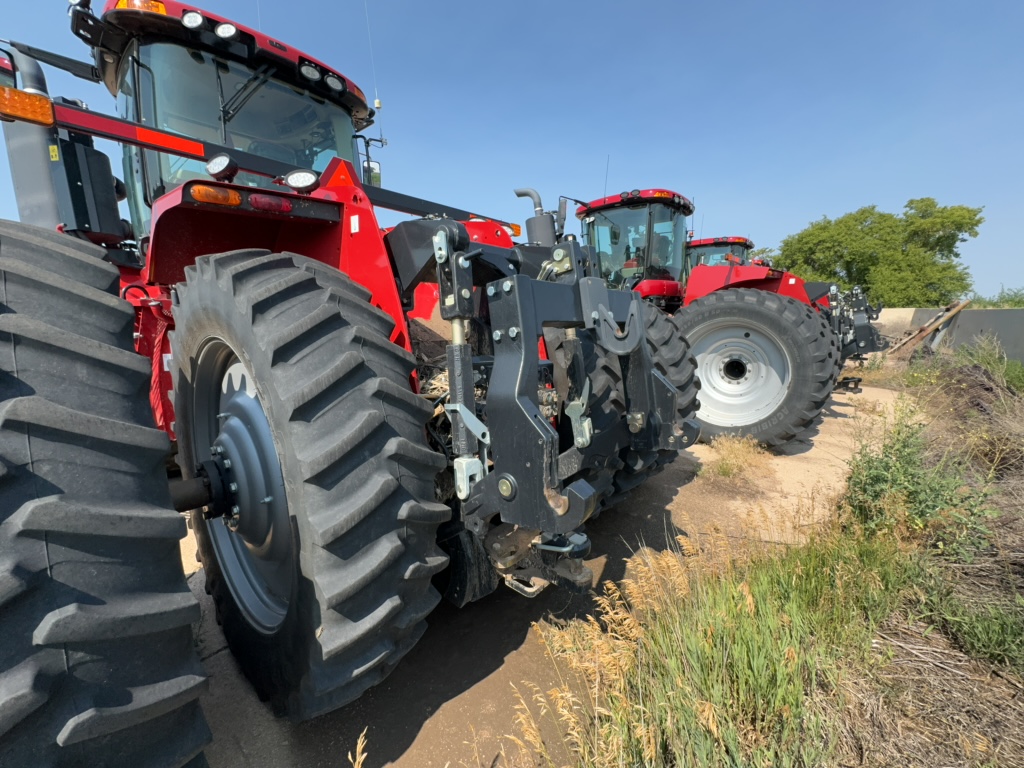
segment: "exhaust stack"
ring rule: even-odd
[[[533,188],[521,188],[513,190],[517,197],[529,197],[534,205],[535,215],[525,221],[528,243],[549,247],[555,246],[557,242],[555,219],[552,213],[543,211],[543,207],[540,196]]]

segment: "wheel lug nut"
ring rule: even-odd
[[[229,490],[233,493],[237,492],[238,488],[238,484],[234,482],[229,483]]]
[[[223,461],[223,465],[226,469],[230,469],[232,465],[232,462],[228,459],[224,459]]]
[[[233,517],[237,517],[238,516],[240,511],[240,507],[237,505],[235,505],[231,507],[231,512]]]

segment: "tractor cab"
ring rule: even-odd
[[[357,131],[371,124],[373,115],[362,92],[344,76],[296,50],[249,28],[171,0],[109,0],[101,17],[92,16],[86,1],[72,5],[72,30],[93,48],[97,76],[116,98],[119,117],[197,141],[259,156],[299,169],[322,171],[335,156],[358,165]],[[123,174],[136,238],[148,233],[153,201],[189,180],[210,180],[205,161],[124,145]],[[243,172],[230,180],[242,186],[273,188],[273,178]]]
[[[692,214],[694,209],[692,202],[679,194],[663,189],[647,189],[627,192],[597,200],[579,207],[576,214],[581,221],[585,241],[595,252],[601,276],[611,287],[633,289],[647,281],[666,281],[676,283],[684,280],[688,270],[684,257],[686,244],[686,217]]]
[[[750,239],[739,237],[723,237],[692,240],[687,243],[686,254],[689,270],[699,265],[712,266],[718,266],[736,264],[748,265],[752,263],[750,255],[754,248],[754,244]]]

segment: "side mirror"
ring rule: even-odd
[[[381,166],[379,161],[370,161],[364,161],[363,166],[363,183],[368,186],[381,187]]]
[[[122,202],[127,199],[127,190],[125,184],[121,179],[115,177],[113,178],[115,197],[118,202]]]

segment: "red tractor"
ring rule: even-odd
[[[625,481],[693,441],[696,425],[675,421],[683,397],[654,367],[644,339],[641,302],[590,274],[578,243],[515,247],[501,222],[362,184],[355,141],[374,116],[361,90],[336,70],[266,35],[174,0],[110,0],[99,16],[78,0],[71,7],[71,30],[91,48],[92,62],[82,62],[11,41],[0,54],[0,109],[22,223],[0,224],[0,765],[180,766],[195,759],[210,736],[197,700],[205,683],[189,629],[200,613],[183,577],[178,548],[188,514],[225,636],[243,672],[276,712],[302,720],[342,706],[385,677],[421,635],[440,590],[461,606],[505,584],[530,597],[551,583],[580,591],[591,587],[584,525]],[[49,97],[41,62],[105,86],[116,98],[119,117],[98,114],[76,101]],[[604,358],[633,373],[614,402],[595,397],[577,333],[594,339]],[[93,136],[123,143],[123,180],[116,178]],[[384,232],[377,223],[375,205],[419,216]],[[558,354],[548,358],[543,337],[550,328],[560,331]],[[117,201],[126,199],[130,217],[122,221]]]
[[[688,239],[686,249],[688,262],[691,268],[701,265],[710,266],[715,266],[735,264],[750,264],[755,262],[750,255],[754,249],[754,243],[746,237],[731,237],[696,239]],[[767,262],[759,261],[755,263],[770,266]]]
[[[778,446],[796,437],[813,423],[838,383],[855,389],[858,379],[838,380],[843,361],[887,346],[870,321],[877,318],[879,309],[870,306],[859,288],[842,294],[834,284],[811,283],[760,260],[751,260],[752,241],[736,237],[688,241],[686,219],[695,210],[691,200],[666,188],[628,191],[579,205],[576,216],[582,221],[584,240],[594,250],[600,273],[612,287],[637,290],[651,306],[672,317],[676,331],[688,340],[702,385],[698,415],[702,438],[709,439],[721,434],[750,435],[769,446]]]

